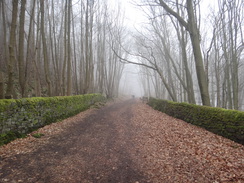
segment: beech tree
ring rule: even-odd
[[[165,1],[161,0],[159,0],[159,5],[161,5],[170,15],[175,17],[184,28],[189,32],[191,40],[194,56],[195,60],[196,70],[201,96],[203,105],[211,106],[210,105],[210,99],[209,95],[208,86],[206,75],[204,69],[203,59],[200,44],[200,38],[199,29],[197,23],[195,11],[195,8],[192,0],[187,0],[186,2],[186,6],[188,18],[187,22],[175,11],[168,6]]]
[[[41,33],[43,49],[43,58],[44,62],[45,78],[47,83],[48,91],[48,96],[52,96],[52,92],[50,76],[49,64],[47,48],[46,35],[44,25],[44,17],[45,13],[44,8],[44,0],[40,0],[41,17]]]
[[[21,8],[20,12],[19,33],[19,39],[18,54],[18,58],[19,76],[19,81],[21,93],[22,98],[23,97],[25,97],[25,87],[26,83],[25,72],[24,55],[24,49],[25,51],[24,44],[25,40],[24,39],[24,35],[25,17],[25,13],[26,9],[25,8],[26,4],[26,0],[21,0]]]
[[[8,68],[8,76],[7,87],[5,97],[7,99],[13,98],[14,93],[13,83],[14,85],[13,80],[14,68],[13,68],[16,61],[15,53],[16,43],[16,28],[17,24],[18,8],[18,0],[13,0],[12,3],[12,13],[11,28],[9,42],[9,51]]]

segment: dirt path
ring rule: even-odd
[[[63,122],[50,125],[39,131],[46,135],[39,139],[36,139],[31,136],[25,139],[18,140],[6,146],[0,148],[0,182],[11,182],[60,183],[64,182],[75,183],[132,183],[155,182],[209,182],[213,183],[224,182],[244,182],[244,161],[243,157],[244,151],[244,147],[229,140],[218,136],[204,130],[168,116],[152,109],[148,106],[135,100],[129,100],[121,102],[117,102],[98,109],[94,109],[80,114]],[[58,132],[52,131],[55,128]]]

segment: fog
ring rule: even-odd
[[[140,71],[139,66],[131,64],[126,64],[124,70],[121,80],[120,85],[120,94],[123,95],[129,96],[133,95],[136,97],[140,97],[144,95],[142,88],[142,86],[140,80],[139,73]]]

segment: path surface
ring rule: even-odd
[[[99,109],[92,109],[79,114],[62,122],[56,123],[38,130],[45,135],[39,139],[30,136],[25,139],[20,139],[0,148],[0,182],[7,182],[60,183],[64,182],[75,183],[132,183],[155,182],[155,183],[186,182],[218,183],[223,182],[244,182],[244,146],[238,144],[197,127],[154,110],[148,106],[136,100],[129,100],[112,103]]]

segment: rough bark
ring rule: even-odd
[[[13,98],[13,75],[14,69],[13,71],[14,64],[16,61],[15,54],[16,36],[16,31],[18,11],[18,0],[13,0],[12,3],[12,8],[13,6],[12,13],[11,29],[10,33],[9,48],[9,53],[8,70],[8,79],[6,92],[5,97],[7,99]]]

